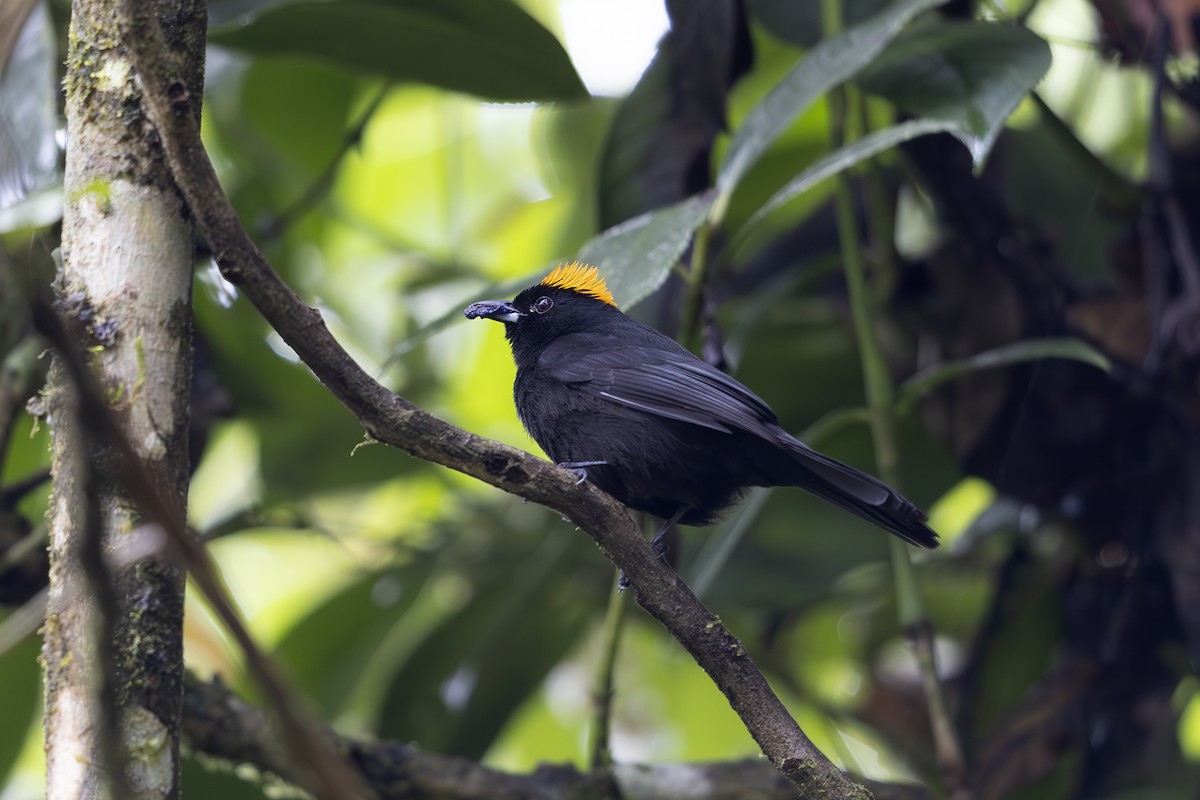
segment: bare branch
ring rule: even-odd
[[[685,800],[730,800],[752,797],[762,800],[794,800],[795,788],[761,759],[691,764],[635,764],[613,765],[585,774],[569,766],[543,766],[524,776],[503,772],[464,758],[428,752],[406,744],[339,737],[330,732],[329,741],[379,793],[380,800],[413,800],[436,797],[446,800],[560,800],[603,797],[668,797]],[[243,700],[218,680],[205,682],[189,675],[185,691],[184,736],[194,750],[235,764],[249,763],[289,781],[289,763],[269,747],[274,738],[266,715]],[[929,800],[931,793],[919,787],[901,784],[874,784],[871,788],[879,800]]]

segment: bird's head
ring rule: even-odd
[[[521,345],[545,344],[562,335],[583,331],[610,321],[612,313],[621,314],[597,267],[575,262],[558,266],[539,283],[522,291],[511,301],[488,300],[475,303],[465,309],[464,314],[468,319],[485,318],[503,322],[507,337],[516,349]]]

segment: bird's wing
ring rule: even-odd
[[[546,377],[574,386],[577,390],[652,414],[727,433],[740,429],[772,441],[792,452],[801,466],[858,500],[871,505],[885,504],[893,493],[883,482],[815,451],[780,429],[774,412],[758,396],[736,380],[685,351],[678,352],[650,347],[622,346],[614,342],[594,343],[590,350],[575,343],[568,347],[549,347],[538,361]]]
[[[580,357],[577,348],[547,348],[539,363],[547,377],[572,385],[579,390],[641,411],[727,433],[740,429],[769,436],[768,426],[776,423],[775,415],[764,402],[736,380],[689,354],[645,347],[630,346],[587,351]]]

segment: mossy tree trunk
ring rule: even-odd
[[[193,226],[163,159],[154,130],[141,114],[139,85],[120,39],[122,0],[74,0],[66,72],[67,151],[61,269],[56,288],[61,312],[76,322],[89,363],[125,433],[156,478],[161,495],[184,505],[189,471],[187,442],[190,369]],[[143,524],[119,483],[112,453],[91,444],[78,420],[75,396],[62,368],[54,367],[49,398],[53,433],[54,492],[50,513],[52,568],[44,651],[46,710],[47,789],[49,798],[102,797],[128,793],[140,798],[176,797],[179,793],[179,736],[182,694],[183,574],[164,551],[163,538]],[[176,58],[179,83],[192,92],[183,109],[199,124],[206,14],[202,1],[160,0],[155,8]]]

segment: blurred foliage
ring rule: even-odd
[[[600,264],[623,306],[723,358],[797,433],[832,412],[863,407],[861,376],[823,177],[846,168],[883,193],[902,230],[869,246],[883,342],[898,381],[919,372],[923,392],[995,372],[1002,381],[1032,360],[1121,358],[1112,340],[1044,329],[929,352],[932,335],[913,320],[950,327],[953,305],[919,294],[949,233],[916,169],[893,145],[935,130],[950,131],[969,147],[972,161],[1080,287],[1123,285],[1119,245],[1135,226],[1147,161],[1149,79],[1144,69],[1109,59],[1093,9],[1079,0],[970,4],[915,0],[845,2],[843,36],[824,39],[818,3],[754,0],[745,4],[668,2],[674,28],[640,82],[621,98],[588,97],[560,39],[568,2],[487,0],[297,3],[214,1],[203,137],[234,205],[284,279],[318,309],[351,354],[401,395],[468,430],[533,450],[511,407],[512,360],[498,328],[463,323],[460,308],[483,295],[516,290],[557,260],[578,255]],[[195,471],[190,510],[254,629],[320,716],[347,733],[380,735],[522,771],[550,761],[584,765],[600,627],[612,583],[609,563],[567,522],[476,482],[364,441],[362,432],[212,264],[202,245],[196,271]],[[776,490],[709,530],[685,531],[671,551],[686,579],[708,572],[704,600],[742,638],[818,746],[871,778],[939,781],[914,664],[899,626],[883,535],[800,491]],[[986,765],[996,738],[1052,680],[1069,642],[1069,590],[1091,572],[1121,578],[1066,521],[984,481],[952,425],[932,422],[914,401],[899,422],[905,493],[931,512],[946,545],[916,562],[968,756]],[[725,701],[661,629],[633,611],[617,658],[614,754],[621,761],[728,759],[757,752]],[[0,655],[5,724],[0,732],[0,782],[5,800],[38,795],[36,636]],[[1170,702],[1155,798],[1194,797],[1200,749],[1200,692],[1176,641],[1162,680]],[[1103,720],[1079,719],[1079,747],[1021,783],[1022,797],[1148,795],[1150,781],[1088,778]],[[42,191],[0,209],[1,256],[19,267],[46,260],[58,237]],[[188,665],[255,695],[237,654],[199,601],[188,600]],[[47,430],[22,411],[5,424],[1,490],[48,468]],[[208,769],[202,755],[188,761],[183,789],[194,796],[262,797],[256,774]],[[857,142],[830,152],[825,93],[848,80],[864,93]],[[873,454],[866,427],[848,417],[814,444],[834,456],[870,470]],[[44,484],[3,509],[40,524],[47,500]],[[1176,134],[1195,136],[1195,111],[1174,95],[1165,104]],[[66,7],[39,2],[37,21],[64,42]],[[0,82],[0,135],[11,97],[27,97],[15,74]],[[45,165],[1,161],[0,188]],[[702,278],[677,273],[704,244]],[[958,141],[941,138],[947,162],[964,154]],[[47,73],[58,60],[45,46],[34,53]],[[990,292],[983,268],[962,281]],[[1027,95],[1038,80],[1042,110]]]

